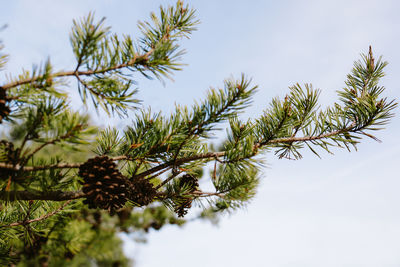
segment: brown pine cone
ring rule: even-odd
[[[145,206],[151,203],[154,199],[157,193],[155,187],[154,189],[153,184],[146,179],[144,178],[138,178],[131,180],[131,182],[129,190],[129,199],[134,202],[140,206]]]
[[[84,203],[88,204],[89,208],[99,208],[107,210],[112,213],[116,210],[122,208],[126,202],[128,193],[127,186],[127,179],[120,173],[112,159],[106,156],[97,156],[97,157],[90,159],[79,167],[79,175],[85,180],[81,183],[83,186],[82,191],[87,194]]]
[[[198,189],[199,184],[198,183],[198,179],[194,176],[188,174],[184,174],[179,180],[179,185],[181,188],[185,188],[187,193],[191,193]],[[191,206],[193,199],[192,197],[186,197],[182,196],[177,199],[176,204],[174,210],[175,213],[177,213],[178,217],[184,217],[187,213]]]
[[[182,176],[179,181],[179,184],[181,188],[186,186],[189,187],[189,192],[192,192],[196,190],[199,186],[198,179],[194,176],[187,174],[186,174]]]
[[[179,217],[184,217],[187,213],[190,208],[191,208],[191,203],[192,205],[193,198],[188,198],[182,198],[183,202],[176,206],[174,210],[174,211],[178,216]]]

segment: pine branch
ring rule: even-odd
[[[194,21],[194,12],[179,5],[180,10],[176,10],[180,13],[180,18],[187,20],[181,22],[176,20],[173,25],[165,25],[168,27],[162,31],[160,36],[156,39],[156,43],[152,43],[150,49],[140,56],[134,53],[132,58],[129,61],[100,69],[91,69],[83,71],[78,71],[82,63],[82,56],[88,54],[80,51],[81,55],[78,59],[77,67],[72,71],[62,71],[54,73],[50,75],[43,75],[15,81],[1,86],[5,90],[26,84],[30,84],[43,79],[45,77],[48,79],[58,78],[72,76],[89,76],[108,73],[135,66],[142,66],[147,69],[150,58],[156,50],[157,45],[169,41],[174,42],[179,37],[184,36],[194,30],[195,30],[194,25],[198,24],[198,21]],[[146,29],[151,24],[145,23],[139,23],[143,31],[148,30],[147,34],[151,33],[151,31],[156,29]],[[96,27],[100,27],[104,20],[103,18]],[[89,40],[92,36],[86,36],[85,41]],[[94,33],[98,29],[93,29],[90,33]],[[83,44],[83,50],[86,46],[86,43]],[[89,14],[88,21],[91,19]],[[171,12],[170,16],[173,16],[172,11]],[[89,26],[95,27],[93,24]],[[161,12],[165,12],[162,9]],[[106,34],[106,30],[105,32],[102,34]],[[178,31],[175,34],[174,31]]]
[[[173,171],[172,175],[171,175],[161,183],[155,187],[155,190],[158,190],[159,189],[175,178],[175,177],[181,173],[181,171]]]
[[[225,152],[209,152],[211,153],[200,154],[187,157],[180,158],[175,160],[168,161],[164,163],[142,172],[132,177],[132,179],[144,178],[145,177],[161,170],[172,166],[176,166],[189,162],[197,160],[214,158],[224,156]]]
[[[244,74],[242,74],[241,80],[236,81],[230,80],[225,80],[225,92],[221,90],[218,93],[212,90],[204,103],[200,106],[194,106],[194,113],[191,119],[192,123],[196,117],[200,117],[202,119],[197,123],[193,123],[194,125],[189,128],[185,138],[184,138],[175,152],[174,160],[176,160],[180,152],[190,139],[197,136],[201,136],[203,133],[211,130],[210,125],[217,123],[232,116],[236,112],[238,112],[245,108],[250,102],[250,98],[258,86],[248,89],[251,82],[247,80]],[[214,104],[216,101],[219,105]],[[201,117],[197,115],[201,113]],[[219,99],[219,102],[214,100]]]
[[[85,193],[81,191],[60,191],[62,190],[44,192],[33,190],[25,191],[0,191],[0,200],[8,201],[29,200],[43,200],[60,201],[71,200],[85,197]]]
[[[21,225],[25,226],[32,223],[47,219],[48,218],[58,213],[64,209],[68,204],[72,202],[72,200],[68,200],[61,206],[57,209],[40,217],[35,219],[27,220],[26,219],[22,221],[16,222],[6,225],[0,225],[0,228],[4,228],[17,226]]]
[[[60,163],[49,165],[30,166],[26,166],[22,167],[21,165],[17,164],[16,165],[0,162],[0,169],[2,169],[18,171],[22,170],[23,171],[35,171],[51,169],[64,169],[79,168],[83,163]],[[122,160],[127,160],[130,158],[126,156],[119,156],[118,157],[114,157],[111,159],[115,161]]]
[[[131,61],[106,68],[97,70],[75,71],[62,71],[54,73],[50,76],[51,79],[64,77],[89,76],[106,73],[134,66],[136,64],[140,65],[144,65],[148,60],[148,58],[154,50],[146,53],[146,54],[133,58]],[[37,81],[43,79],[43,75],[30,78],[8,83],[1,87],[6,90],[12,88],[26,84],[29,84]]]
[[[81,191],[62,191],[57,191],[42,192],[36,191],[37,192],[28,191],[22,191],[0,192],[0,200],[9,201],[34,200],[68,201],[61,207],[57,210],[36,219],[30,220],[29,223],[45,219],[55,214],[60,211],[73,200],[86,197],[85,193]],[[199,197],[203,197],[216,196],[223,197],[227,190],[220,192],[204,192],[197,190],[193,192],[193,196]],[[24,221],[22,221],[8,225],[0,226],[0,227],[4,227],[20,225],[25,225]],[[165,198],[165,194],[161,192],[157,194],[157,198],[161,199]]]
[[[68,138],[72,137],[76,129],[81,127],[81,125],[76,125],[76,126],[65,134],[56,138],[52,140],[47,141],[42,144],[34,149],[31,153],[26,156],[24,160],[22,165],[25,165],[29,160],[31,158],[42,149],[47,146],[56,144],[58,142]]]
[[[260,147],[270,144],[285,143],[301,142],[305,142],[323,139],[327,138],[344,133],[348,132],[352,132],[356,126],[356,123],[352,123],[351,125],[343,129],[338,130],[328,133],[323,134],[321,135],[313,136],[295,137],[281,138],[270,140],[265,143],[260,143]]]
[[[143,178],[147,176],[174,165],[179,165],[193,161],[197,160],[206,159],[213,159],[225,156],[224,150],[220,152],[211,152],[203,154],[199,154],[187,157],[179,158],[175,160],[168,161],[133,176],[133,179],[139,178]],[[271,144],[288,143],[299,142],[305,142],[323,139],[351,131],[356,125],[354,122],[349,127],[320,135],[315,136],[293,137],[272,139],[265,142],[254,143],[254,148],[258,149],[267,146]],[[21,167],[21,165],[16,165],[4,163],[0,163],[0,168],[9,170],[13,170],[17,171],[21,170],[26,171],[34,171],[50,169],[78,168],[84,163],[60,163],[51,165],[33,166],[29,166]],[[126,156],[119,156],[118,157],[114,157],[110,158],[114,161],[121,160],[132,160]]]
[[[223,192],[202,192],[197,190],[192,193],[195,197],[206,197],[217,196],[221,198],[223,198],[224,197],[226,192],[222,191]]]

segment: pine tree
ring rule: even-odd
[[[222,89],[211,89],[204,100],[191,106],[177,106],[172,114],[153,113],[140,107],[133,85],[135,75],[160,79],[168,78],[182,67],[181,58],[183,54],[179,41],[183,38],[189,38],[198,23],[194,9],[178,1],[175,6],[161,7],[158,14],[152,13],[149,21],[138,23],[142,35],[139,39],[112,34],[104,19],[96,20],[93,14],[73,22],[70,39],[77,66],[70,71],[54,71],[50,59],[42,66],[10,78],[0,87],[0,121],[4,132],[0,147],[0,264],[26,266],[86,266],[93,262],[100,266],[126,266],[128,262],[121,249],[121,241],[116,234],[121,231],[145,233],[151,229],[159,229],[166,224],[182,225],[186,222],[184,217],[195,204],[203,208],[200,217],[212,219],[222,213],[244,207],[256,193],[265,152],[274,152],[279,158],[300,159],[302,148],[308,148],[318,156],[321,150],[330,153],[334,147],[353,150],[364,136],[376,139],[371,133],[389,122],[397,103],[382,96],[384,89],[378,82],[384,75],[383,70],[387,63],[380,58],[375,59],[371,47],[354,66],[347,78],[343,89],[338,91],[338,101],[331,107],[321,109],[318,104],[319,91],[308,84],[295,84],[283,98],[275,98],[260,117],[243,121],[238,116],[250,105],[257,88],[245,75],[225,80]],[[135,112],[135,117],[125,129],[101,128],[91,125],[89,115],[76,112],[63,88],[68,85],[67,81],[75,82],[83,104],[105,111],[110,117],[119,116],[123,117]],[[227,137],[217,146],[211,145],[210,139],[221,125],[227,125]],[[198,179],[213,185],[214,190],[210,192],[203,191]],[[7,55],[0,56],[0,68],[6,67]]]

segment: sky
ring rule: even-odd
[[[333,155],[322,153],[320,159],[307,151],[300,161],[279,160],[272,153],[265,156],[269,167],[263,170],[262,184],[256,197],[245,209],[223,217],[218,227],[205,222],[192,222],[181,228],[168,226],[159,231],[150,232],[147,245],[137,244],[124,237],[126,254],[134,258],[137,267],[224,266],[236,267],[243,266],[312,267],[320,266],[351,267],[355,266],[382,267],[400,266],[400,177],[398,170],[400,145],[398,139],[400,121],[397,115],[384,130],[377,133],[381,143],[364,139],[356,153],[335,149]],[[381,55],[389,62],[382,83],[387,89],[385,95],[390,98],[399,99],[398,79],[400,71],[400,54],[398,49],[400,40],[400,2],[395,0],[277,1],[185,1],[195,8],[201,23],[190,39],[182,42],[187,52],[183,59],[187,66],[164,84],[139,78],[139,95],[145,106],[151,106],[154,111],[171,112],[175,103],[188,105],[205,96],[208,88],[221,86],[224,79],[245,73],[260,87],[253,104],[243,116],[255,117],[261,114],[273,97],[285,95],[294,83],[311,83],[322,90],[321,105],[329,105],[337,101],[336,90],[341,89],[354,61],[372,45],[375,55]],[[94,10],[98,17],[105,16],[115,32],[137,35],[136,22],[148,18],[150,11],[157,11],[159,4],[168,5],[175,1],[113,1],[109,0],[85,1],[16,0],[3,3],[0,13],[0,24],[8,24],[8,28],[0,34],[10,56],[8,71],[14,73],[40,63],[49,57],[57,69],[69,69],[74,63],[68,37],[73,19],[79,18]],[[127,122],[120,120],[109,121],[97,116],[96,123],[121,127]]]

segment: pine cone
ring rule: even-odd
[[[181,197],[177,199],[177,202],[175,207],[174,212],[177,213],[178,217],[184,217],[187,213],[191,206],[193,199],[192,197]],[[191,175],[187,174],[185,174],[180,178],[179,183],[179,185],[182,189],[183,187],[188,189],[189,190],[185,192],[191,193],[198,189],[198,185],[199,186],[197,178]]]
[[[181,188],[184,187],[189,187],[189,191],[192,192],[196,190],[199,186],[198,179],[194,176],[187,174],[186,174],[182,176],[179,181],[179,184]]]
[[[8,116],[10,112],[10,108],[7,106],[7,102],[9,102],[9,100],[6,94],[6,90],[1,87],[0,88],[0,125],[2,122],[3,118],[7,117]]]
[[[190,208],[191,208],[191,203],[192,205],[193,198],[182,198],[183,202],[179,204],[179,205],[175,207],[174,211],[178,216],[179,217],[184,217],[187,213]]]
[[[87,194],[84,203],[88,204],[89,208],[99,208],[107,210],[112,213],[116,210],[122,208],[127,200],[128,191],[127,188],[127,181],[117,168],[115,163],[111,159],[106,156],[97,156],[97,157],[90,159],[79,167],[79,175],[84,179],[82,191]]]
[[[157,194],[156,190],[153,186],[147,179],[141,178],[137,178],[133,180],[132,180],[130,185],[129,194],[129,199],[137,204],[141,206],[145,206],[153,202],[154,198]]]

